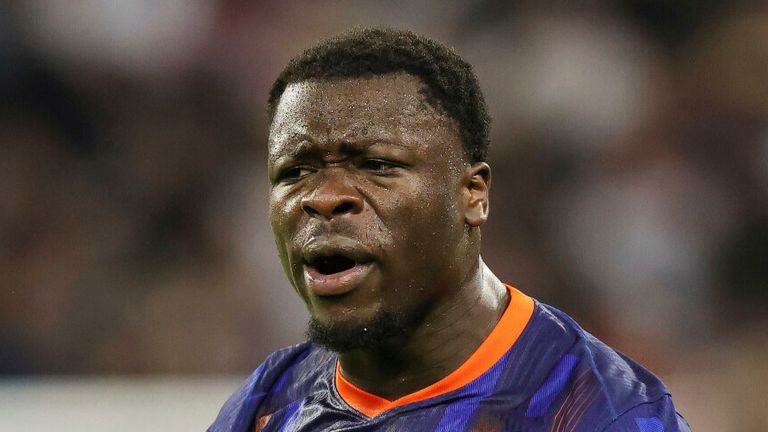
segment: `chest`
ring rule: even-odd
[[[293,432],[314,431],[360,432],[375,431],[404,432],[409,431],[443,431],[510,432],[543,431],[542,425],[525,416],[523,412],[511,404],[496,399],[457,398],[422,402],[397,408],[373,418],[368,418],[353,410],[340,401],[329,398],[310,398],[292,402],[271,412],[257,414],[251,432],[266,432],[289,431]]]

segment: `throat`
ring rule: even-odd
[[[341,374],[350,383],[362,390],[391,401],[429,387],[445,378],[468,362],[478,350],[495,327],[507,306],[510,297],[505,287],[500,283],[492,288],[497,295],[482,292],[470,299],[461,298],[463,308],[441,308],[429,317],[402,343],[387,344],[373,349],[357,349],[341,353],[339,357]],[[489,302],[488,297],[497,299]]]
[[[429,365],[424,363],[422,356],[413,356],[403,351],[373,354],[369,352],[357,351],[344,353],[339,356],[340,372],[347,381],[361,390],[373,394],[389,401],[393,401],[427,387],[439,381],[459,366],[445,361]]]

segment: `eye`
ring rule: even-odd
[[[377,173],[388,173],[397,168],[398,168],[398,165],[392,162],[378,159],[366,159],[361,164],[361,168],[365,170],[371,171]]]
[[[280,172],[278,179],[280,181],[295,181],[300,179],[316,171],[312,167],[304,166],[295,166],[287,168]]]

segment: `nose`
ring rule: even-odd
[[[318,186],[315,190],[311,192],[301,200],[301,208],[310,216],[330,219],[348,214],[357,214],[363,211],[363,198],[357,189],[338,178],[325,178]]]

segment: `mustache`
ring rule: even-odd
[[[342,219],[339,219],[326,222],[319,221],[315,223],[310,223],[304,226],[302,230],[298,233],[295,239],[301,242],[305,242],[312,238],[329,235],[334,236],[348,237],[353,239],[362,237],[362,230],[354,223],[350,221]]]

